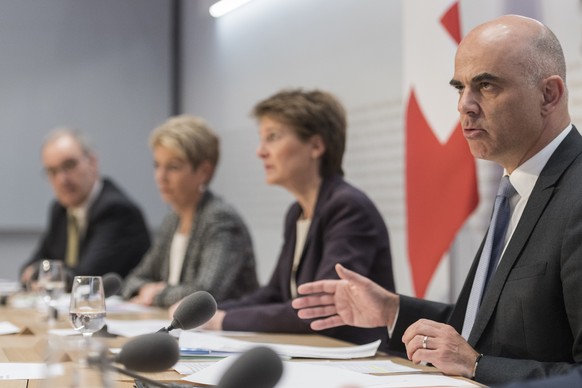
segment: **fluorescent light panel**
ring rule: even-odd
[[[213,17],[217,18],[222,16],[230,12],[251,1],[252,0],[221,0],[209,7],[209,12]]]

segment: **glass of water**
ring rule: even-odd
[[[38,278],[38,286],[42,293],[44,300],[48,307],[48,318],[49,324],[54,324],[57,317],[57,301],[64,292],[65,286],[65,270],[62,261],[50,260],[42,260],[40,264]]]
[[[71,323],[74,329],[82,333],[86,339],[90,338],[93,333],[98,331],[104,326],[106,313],[104,291],[102,278],[99,276],[76,276],[73,280],[73,284],[71,292],[70,306],[69,310]]]
[[[107,368],[109,362],[107,345],[97,340],[86,341],[86,339],[75,336],[48,335],[47,352],[45,360],[45,376],[40,382],[40,388],[76,388],[80,387],[103,388],[113,388],[112,372]]]

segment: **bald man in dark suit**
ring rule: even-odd
[[[514,190],[503,191],[499,196],[507,196],[508,221],[499,237],[492,233],[494,222],[488,231],[499,244],[499,262],[491,262],[486,238],[478,252],[456,303],[450,306],[388,292],[369,280],[341,267],[337,268],[341,280],[326,280],[302,285],[298,292],[310,295],[292,302],[302,318],[317,319],[310,324],[315,329],[324,329],[346,324],[362,327],[387,326],[391,333],[390,349],[405,352],[414,363],[429,362],[446,374],[463,376],[488,385],[564,373],[579,366],[582,361],[582,209],[582,136],[571,123],[568,108],[565,59],[557,37],[545,26],[536,20],[514,15],[506,15],[476,27],[460,42],[455,59],[455,71],[450,83],[459,93],[458,107],[463,133],[474,156],[498,163],[504,170],[504,184],[510,183]]]

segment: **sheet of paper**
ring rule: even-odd
[[[115,314],[116,313],[132,313],[149,312],[157,310],[156,308],[142,305],[135,303],[130,302],[125,300],[119,296],[112,296],[106,299],[106,307],[107,313]]]
[[[261,345],[270,347],[278,354],[282,356],[304,358],[345,359],[371,357],[375,355],[381,341],[379,340],[369,344],[356,346],[340,347],[329,347],[307,346],[280,344],[258,343],[223,337],[205,333],[185,331],[181,333],[179,342],[180,348],[189,349],[202,349],[225,352],[243,352],[253,347]]]
[[[474,388],[478,386],[468,381],[436,374],[413,374],[409,375],[403,374],[402,375],[380,376],[376,376],[380,382],[377,384],[367,385],[363,385],[362,388],[395,388],[418,387],[470,387]],[[342,386],[338,386],[335,388],[339,388]]]
[[[37,379],[41,379],[45,378],[46,374],[46,364],[42,363],[0,363],[0,380],[14,380]],[[62,369],[61,371],[55,371],[55,373],[63,373]]]
[[[136,313],[156,311],[158,308],[151,307],[129,302],[123,299],[119,296],[112,296],[106,299],[106,310],[108,314],[123,313]],[[70,294],[64,294],[57,300],[57,308],[60,314],[67,314],[69,310],[70,300]],[[44,303],[38,294],[36,304],[44,307]]]
[[[0,335],[13,334],[19,333],[21,331],[19,327],[16,326],[10,322],[6,321],[2,321],[1,323],[0,321]]]
[[[260,332],[244,331],[218,331],[199,329],[192,329],[188,331],[196,332],[200,332],[204,333],[205,332],[216,336],[235,337],[256,337],[256,336],[261,334]]]
[[[421,373],[421,370],[401,365],[389,360],[371,360],[369,361],[322,361],[308,362],[314,365],[320,365],[349,370],[355,372],[368,374],[381,373],[405,373],[416,372]]]
[[[170,320],[161,320],[153,319],[149,320],[145,319],[135,320],[117,320],[106,318],[107,330],[109,333],[125,337],[134,337],[140,335],[154,333],[163,327],[167,327],[170,323]],[[176,337],[180,336],[181,329],[171,330],[170,334]]]
[[[19,293],[12,296],[9,301],[10,306],[16,308],[32,308],[40,310],[42,313],[46,313],[48,307],[42,296],[41,292],[28,292],[26,293]],[[56,302],[56,307],[59,313],[68,314],[68,312],[70,301],[70,294],[62,294]]]
[[[58,311],[58,313],[63,315],[64,316],[68,316],[69,312],[70,302],[70,293],[66,293],[61,295],[58,299],[56,303],[56,307]],[[42,295],[41,298],[41,304],[43,303],[42,299]]]
[[[37,304],[37,295],[30,292],[28,293],[19,293],[12,295],[9,301],[10,306],[16,308],[36,308]]]
[[[20,282],[6,279],[0,279],[0,295],[8,295],[13,294],[21,290],[22,290],[22,286]]]
[[[172,367],[177,372],[183,375],[189,375],[202,370],[212,365],[215,361],[190,362],[180,361]]]
[[[81,333],[71,328],[72,329],[52,329],[47,332],[50,334],[60,336],[66,336],[81,335]]]
[[[305,362],[284,362],[284,369],[283,374],[276,388],[335,388],[356,385],[360,387],[381,382],[376,380],[376,376],[362,374],[340,369],[306,363]],[[233,356],[213,364],[210,366],[182,379],[184,380],[200,384],[215,385],[219,383],[221,377],[224,373],[236,359],[237,357]]]
[[[364,374],[327,366],[322,363],[289,362],[285,361],[283,375],[275,388],[341,388],[349,386],[356,386],[362,388],[418,387],[476,387],[471,382],[435,374],[422,374],[379,376]],[[215,385],[219,383],[221,377],[236,359],[236,355],[213,364],[183,379],[187,381],[202,384]]]

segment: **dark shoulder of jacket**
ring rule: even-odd
[[[328,204],[332,204],[339,207],[348,206],[352,208],[356,207],[363,209],[367,212],[373,211],[374,213],[378,212],[377,208],[367,194],[357,187],[346,181],[342,177],[338,176],[332,179],[328,184],[321,187],[324,189],[318,199],[318,203],[315,209],[324,207]]]

